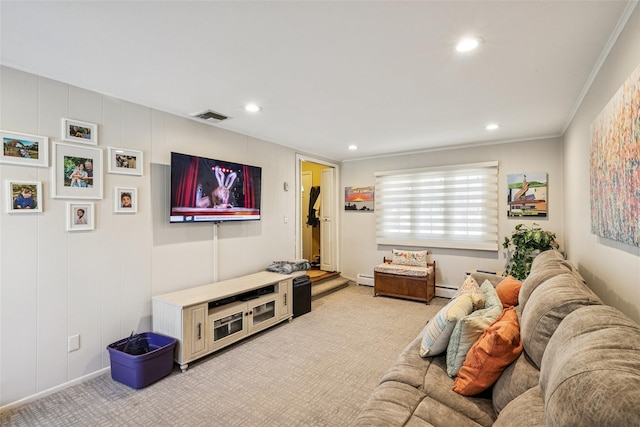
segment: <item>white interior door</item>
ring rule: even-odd
[[[302,172],[301,182],[302,180],[301,211],[302,218],[301,222],[302,248],[302,257],[310,261],[314,261],[312,251],[313,246],[312,241],[312,226],[307,224],[307,216],[309,208],[310,198],[310,192],[312,185],[312,172],[308,171],[309,172]]]
[[[321,179],[321,190],[320,195],[321,199],[320,210],[320,258],[320,269],[324,271],[336,271],[336,249],[337,243],[335,237],[335,192],[334,188],[335,182],[335,172],[334,168],[330,167],[322,170]]]

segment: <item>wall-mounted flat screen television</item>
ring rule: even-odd
[[[261,191],[261,168],[249,165],[172,152],[171,157],[171,200],[170,223],[239,221],[260,219]]]

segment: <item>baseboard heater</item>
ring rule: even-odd
[[[357,284],[360,285],[370,286],[374,286],[374,277],[370,275],[361,274],[357,274],[356,281]]]
[[[435,297],[453,298],[454,294],[458,291],[458,288],[441,285],[436,284],[435,293]]]

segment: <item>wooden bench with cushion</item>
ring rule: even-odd
[[[404,262],[402,257],[398,257],[394,249],[394,257],[391,259],[383,258],[383,263],[374,268],[374,296],[382,295],[402,298],[420,301],[427,303],[435,296],[435,279],[436,265],[435,261],[430,263],[426,262],[426,251],[417,252],[401,251],[396,251],[405,253],[409,252],[410,255],[418,253],[418,261]],[[421,253],[424,253],[424,261],[421,260]]]

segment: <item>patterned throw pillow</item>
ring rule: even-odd
[[[469,350],[472,346],[484,332],[502,313],[503,307],[498,295],[490,281],[486,280],[482,284],[481,289],[486,301],[484,309],[477,310],[459,320],[452,331],[447,350],[446,361],[448,375],[452,377],[456,375],[463,364]]]
[[[458,320],[472,312],[473,308],[472,300],[470,294],[466,294],[453,299],[437,313],[435,317],[431,319],[425,328],[422,342],[420,352],[421,357],[433,356],[441,353],[446,350],[452,330]]]
[[[428,251],[409,251],[393,249],[391,254],[393,255],[392,260],[393,264],[401,265],[427,267],[427,259]]]
[[[481,288],[473,277],[470,274],[465,280],[458,290],[457,295],[466,294],[471,294],[474,307],[474,310],[482,309],[485,308],[485,297]]]

